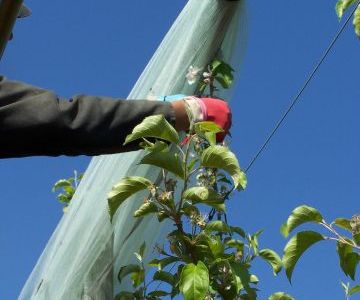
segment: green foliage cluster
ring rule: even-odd
[[[282,225],[281,230],[282,234],[286,237],[296,228],[301,225],[307,223],[317,224],[326,230],[331,235],[325,235],[320,232],[311,230],[301,231],[292,236],[284,248],[284,253],[283,262],[287,277],[291,281],[292,276],[295,266],[300,258],[310,247],[319,242],[328,240],[336,242],[336,250],[338,254],[340,267],[344,274],[355,281],[356,270],[360,260],[360,215],[354,215],[351,219],[341,218],[336,218],[332,223],[327,223],[320,212],[314,208],[304,205],[293,210],[286,223]],[[360,284],[351,288],[347,285],[343,284],[347,298],[355,293],[360,291]]]
[[[70,178],[66,179],[61,179],[56,182],[52,188],[52,192],[61,191],[57,196],[58,201],[63,204],[63,211],[66,212],[71,201],[80,182],[83,176],[83,174],[78,174],[75,170],[74,172],[74,176]]]
[[[358,5],[356,9],[354,14],[353,23],[356,35],[359,37],[360,37],[360,6],[357,4],[359,3],[358,0],[338,0],[335,8],[338,18],[341,19],[346,11],[351,7],[355,6],[353,5]]]
[[[162,168],[162,177],[160,183],[155,183],[146,178],[136,176],[123,178],[118,184],[114,186],[108,197],[109,209],[111,220],[122,204],[138,192],[144,191],[149,195],[133,215],[137,218],[155,214],[160,223],[168,219],[174,224],[176,229],[168,233],[166,245],[157,245],[159,257],[146,264],[157,269],[150,282],[146,282],[144,257],[145,245],[136,254],[140,264],[123,266],[117,275],[120,281],[130,275],[135,291],[123,291],[116,296],[116,300],[129,299],[145,299],[152,300],[173,297],[181,293],[186,300],[214,299],[218,297],[225,299],[256,299],[258,277],[251,273],[251,265],[254,259],[261,259],[268,263],[275,275],[282,269],[281,258],[274,250],[259,248],[258,239],[262,231],[251,234],[246,233],[242,228],[230,225],[222,219],[226,208],[226,202],[236,188],[241,191],[246,188],[247,181],[235,155],[227,146],[215,144],[215,135],[222,130],[216,124],[209,122],[200,122],[193,125],[186,144],[182,143],[176,131],[161,114],[144,119],[127,138],[125,144],[139,139],[146,153],[140,163]],[[213,220],[201,213],[201,209],[208,207],[217,211],[218,220]],[[283,299],[294,299],[283,293],[271,295],[270,300]],[[159,290],[152,285],[160,281],[169,288]],[[170,268],[176,264],[176,269]]]

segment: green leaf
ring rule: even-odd
[[[208,240],[208,244],[212,254],[215,259],[222,257],[222,256],[224,253],[224,246],[219,236],[215,236],[217,237],[210,237]]]
[[[140,272],[141,269],[139,265],[131,264],[120,268],[120,270],[118,274],[118,279],[121,284],[122,279],[127,276],[131,274]]]
[[[205,134],[206,132],[217,133],[225,131],[220,127],[220,126],[213,122],[209,121],[204,121],[202,122],[198,122],[194,124],[194,129],[197,134],[202,133],[200,134]]]
[[[360,233],[355,233],[357,234],[353,234],[353,239],[356,244],[356,245],[360,246]]]
[[[343,229],[347,230],[351,232],[352,230],[350,223],[350,220],[349,219],[341,218],[337,218],[336,220],[335,218],[334,224]]]
[[[140,145],[141,147],[150,152],[165,152],[169,151],[169,147],[168,144],[162,141],[158,140],[154,143],[149,142],[149,141],[146,140],[140,143]]]
[[[347,255],[351,253],[352,253],[352,246],[349,245],[344,243],[338,242],[337,243],[337,250],[336,248],[339,257],[339,261],[341,269],[343,270],[344,274],[348,276],[349,274],[350,271],[351,273],[350,267],[347,260]]]
[[[285,247],[284,249],[283,264],[286,271],[286,275],[291,283],[291,279],[293,271],[297,262],[304,252],[317,242],[324,240],[324,237],[320,234],[316,232],[312,231],[302,231],[292,237]]]
[[[177,132],[165,118],[163,115],[156,115],[150,116],[145,118],[142,123],[141,123],[134,128],[131,134],[127,136],[124,145],[141,138],[149,138],[147,137],[158,138],[169,142],[178,143],[179,141],[179,136]]]
[[[250,243],[251,248],[256,256],[257,255],[259,254],[258,238],[263,232],[263,230],[259,230],[261,231],[257,231],[255,234],[251,235],[247,235],[249,236],[247,238]]]
[[[295,298],[294,298],[288,294],[287,294],[283,292],[278,292],[273,294],[267,299],[270,300],[295,300]]]
[[[346,256],[346,262],[348,270],[348,274],[352,280],[355,280],[355,276],[357,267],[359,262],[359,254],[354,252],[350,253]]]
[[[197,265],[191,263],[183,267],[180,277],[179,287],[181,292],[186,300],[197,300],[204,299],[208,291],[209,287],[209,272],[207,268],[203,262],[199,261]]]
[[[142,177],[135,176],[131,177],[124,177],[119,183],[114,186],[108,195],[108,203],[110,217],[111,221],[115,213],[121,204],[128,198],[137,192],[148,188],[152,186],[151,181]]]
[[[236,262],[230,262],[231,268],[233,272],[238,278],[239,282],[238,285],[238,289],[245,289],[245,291],[249,294],[253,294],[254,292],[252,288],[250,287],[250,283],[255,283],[255,282],[257,278],[253,276],[249,273],[248,266],[242,263]]]
[[[355,32],[359,38],[360,36],[360,5],[356,10],[354,14],[353,24],[355,28]]]
[[[214,207],[218,210],[224,211],[225,209],[224,200],[215,190],[206,188],[207,187],[192,187],[184,192],[183,194],[183,198],[189,200],[190,200],[195,204],[200,202]]]
[[[215,59],[211,64],[211,70],[214,76],[215,75],[220,74],[230,76],[232,76],[232,73],[234,70],[230,65],[223,61],[219,59]]]
[[[357,286],[352,287],[349,292],[350,295],[352,295],[360,291],[360,285],[355,285]]]
[[[146,164],[156,166],[166,170],[174,174],[183,179],[184,179],[184,170],[181,162],[179,158],[176,154],[168,152],[153,152],[141,158],[140,164]]]
[[[344,13],[349,7],[355,3],[356,3],[357,0],[338,0],[338,3],[337,1],[335,9],[338,17],[341,19]]]
[[[240,188],[245,189],[247,184],[247,181],[245,173],[241,171],[238,161],[235,155],[227,148],[223,146],[215,145],[216,146],[211,146],[206,149],[203,153],[201,158],[201,162],[202,166],[212,168],[222,169],[230,174],[234,182],[236,188]]]
[[[158,268],[159,270],[163,270],[164,268],[170,264],[180,261],[180,259],[176,257],[167,257],[160,260],[158,259],[154,259],[148,263],[149,266],[153,266]]]
[[[245,231],[241,228],[239,227],[235,227],[231,226],[230,228],[232,233],[236,233],[242,237],[245,238],[246,236],[246,235]]]
[[[225,222],[218,220],[216,221],[214,221],[207,224],[204,230],[209,233],[212,232],[221,232],[225,233],[230,232],[230,228]]]
[[[281,228],[281,233],[286,237],[288,236],[290,232],[300,225],[309,222],[314,222],[318,223],[322,221],[324,219],[323,218],[319,211],[314,208],[305,205],[295,208],[289,217],[287,221]]]
[[[136,272],[132,273],[131,278],[133,282],[133,286],[136,287],[140,286],[144,281],[145,279],[145,271],[144,269],[140,269],[139,272]]]
[[[167,283],[171,285],[171,286],[175,284],[175,276],[172,274],[171,273],[159,270],[160,271],[155,272],[153,276],[153,280],[156,281],[162,281]]]
[[[211,146],[217,145],[216,144],[216,134],[211,132],[207,132],[204,134],[206,139]]]
[[[151,202],[145,202],[147,203],[143,203],[134,213],[134,217],[141,217],[145,216],[149,214],[158,212],[158,208],[155,203]]]
[[[226,245],[232,248],[236,248],[239,251],[243,251],[244,247],[244,243],[242,241],[233,239],[229,239],[231,240],[226,241]]]
[[[278,254],[274,251],[270,249],[264,249],[259,252],[259,256],[263,258],[265,261],[269,263],[273,270],[274,274],[275,275],[276,275],[281,271],[282,267],[282,261]]]
[[[348,276],[353,280],[355,280],[356,269],[358,265],[360,259],[358,253],[352,252],[352,248],[351,246],[338,243],[337,246],[337,250],[339,257],[340,261],[340,265],[344,273]]]
[[[68,187],[68,186],[72,187],[72,185],[70,181],[65,179],[60,179],[62,180],[58,180],[54,185],[52,189],[53,193],[54,192],[58,189],[64,187]]]
[[[116,296],[114,300],[135,300],[135,295],[134,297],[133,293],[125,291],[123,291],[116,295]]]
[[[232,83],[232,79],[229,77],[225,77],[217,76],[216,75],[215,80],[218,81],[223,88],[226,89],[230,87]]]

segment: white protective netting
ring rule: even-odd
[[[129,153],[96,157],[91,162],[69,208],[57,227],[24,287],[18,299],[27,300],[31,299],[42,300],[112,299],[117,291],[129,288],[127,281],[120,286],[116,278],[120,267],[134,261],[134,253],[145,240],[149,251],[157,241],[165,240],[164,230],[169,224],[163,223],[159,224],[156,218],[150,217],[135,219],[132,214],[147,194],[139,194],[124,203],[114,218],[113,224],[110,223],[107,207],[107,194],[113,185],[125,176],[144,176],[154,181],[159,175],[159,169],[150,166],[136,165],[143,153],[139,151]],[[246,37],[245,28],[245,1],[207,0],[190,0],[174,23],[135,85],[128,98],[133,99],[145,99],[150,91],[156,95],[186,94],[190,95],[195,92],[196,84],[188,85],[185,76],[190,65],[205,68],[214,57],[221,58],[232,65],[238,73]],[[229,100],[229,92],[218,95]]]

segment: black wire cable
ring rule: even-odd
[[[276,125],[258,151],[254,156],[245,170],[245,174],[249,171],[255,162],[266,148],[274,136],[285,120],[288,115],[292,110],[311,81],[325,60],[335,44],[344,30],[354,14],[357,8],[360,4],[360,0],[356,4],[352,12],[348,17],[343,25],[337,33],[326,50],[317,64],[311,73],[298,93],[294,98],[288,108],[277,123]]]
[[[274,128],[269,135],[257,152],[253,157],[249,164],[245,169],[245,173],[249,173],[248,172],[259,157],[266,148],[278,130],[284,122],[289,114],[300,99],[301,96],[312,80],[332,49],[349,22],[353,16],[356,10],[360,4],[360,0],[358,0],[351,13],[346,20],[343,25],[336,34],[320,59],[298,93],[293,99],[289,107],[288,108],[276,124]],[[215,209],[211,209],[209,216],[209,220],[212,220],[216,212]]]

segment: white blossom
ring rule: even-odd
[[[191,65],[188,70],[188,73],[186,74],[186,78],[189,84],[191,85],[195,83],[196,82],[196,78],[201,70],[203,68],[199,68],[195,66],[193,66]]]
[[[208,78],[212,76],[212,73],[210,72],[204,72],[203,75],[204,78]]]

